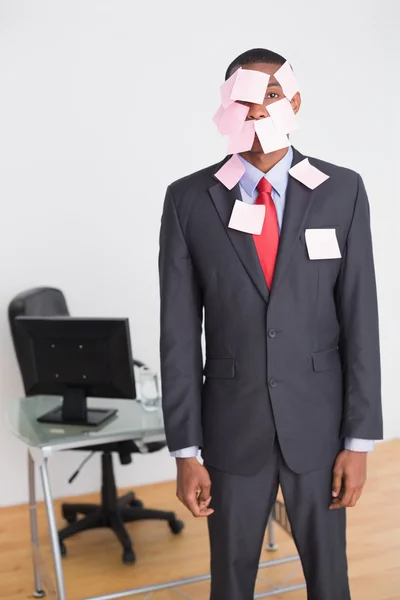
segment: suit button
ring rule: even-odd
[[[277,385],[277,383],[275,379],[270,379],[269,383],[270,387],[275,388]]]
[[[275,338],[276,334],[276,331],[274,329],[270,329],[268,332],[268,336],[271,338]]]

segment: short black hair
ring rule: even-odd
[[[244,52],[232,61],[227,70],[225,76],[225,80],[229,78],[239,67],[250,64],[259,62],[264,63],[282,65],[286,62],[285,58],[279,54],[267,49],[260,48],[256,48]]]

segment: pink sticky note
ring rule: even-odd
[[[249,111],[249,107],[239,103],[233,102],[228,108],[224,109],[222,114],[220,115],[219,120],[218,129],[221,134],[226,135],[230,135],[238,133],[242,128],[246,118]]]
[[[245,167],[239,157],[235,153],[221,168],[215,175],[224,186],[230,190],[238,183],[245,172]]]
[[[237,72],[237,76],[234,82],[230,96],[232,100],[242,101],[260,104],[263,104],[270,76],[263,72],[240,68]]]
[[[296,116],[293,110],[290,102],[286,97],[280,100],[270,104],[266,107],[270,116],[272,119],[276,128],[286,134],[288,134],[297,129],[298,127]]]
[[[222,117],[225,111],[224,107],[221,105],[216,113],[212,119],[218,129]]]
[[[255,121],[255,130],[260,141],[264,153],[266,154],[289,146],[289,140],[286,134],[276,128],[271,117],[268,117]]]
[[[292,100],[293,96],[299,91],[299,87],[295,76],[289,62],[286,61],[274,74],[274,76],[278,82],[280,84],[285,95],[289,100]]]
[[[228,145],[227,154],[235,154],[248,151],[252,148],[254,142],[255,132],[254,125],[254,121],[246,121],[240,131],[230,136]]]
[[[328,179],[330,176],[324,173],[309,163],[308,157],[296,165],[292,167],[289,171],[290,175],[308,187],[313,190]]]
[[[238,74],[238,70],[232,75],[220,86],[221,100],[222,106],[225,108],[229,107],[233,102],[234,100],[231,99],[231,94],[234,83]]]

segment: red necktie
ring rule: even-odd
[[[260,235],[253,234],[253,237],[262,269],[269,289],[271,290],[278,248],[279,242],[279,228],[275,205],[271,195],[272,187],[270,183],[263,177],[257,185],[257,189],[259,193],[255,203],[265,205],[266,209],[265,217],[262,230]]]

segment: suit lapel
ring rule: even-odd
[[[319,188],[311,190],[289,175],[288,185],[286,193],[285,209],[272,288],[272,293],[276,290],[288,265],[295,247],[316,194]],[[209,188],[211,197],[227,234],[238,256],[247,272],[263,299],[268,303],[270,294],[259,260],[252,235],[229,228],[228,224],[236,199],[241,200],[241,195],[239,183],[230,191],[215,178],[219,182]],[[293,156],[292,167],[303,160],[305,156],[293,148]]]
[[[275,291],[287,267],[302,229],[315,196],[316,190],[311,190],[295,179],[289,176],[283,221],[281,230],[279,246],[273,281],[272,290]],[[294,153],[292,166],[302,161],[305,157],[293,148]]]
[[[236,185],[232,190],[228,190],[222,183],[219,182],[213,186],[209,190],[213,202],[227,234],[238,256],[247,272],[263,299],[268,303],[269,292],[261,266],[258,257],[257,252],[252,235],[228,227],[229,220],[236,200],[241,200],[241,194],[239,184]]]

